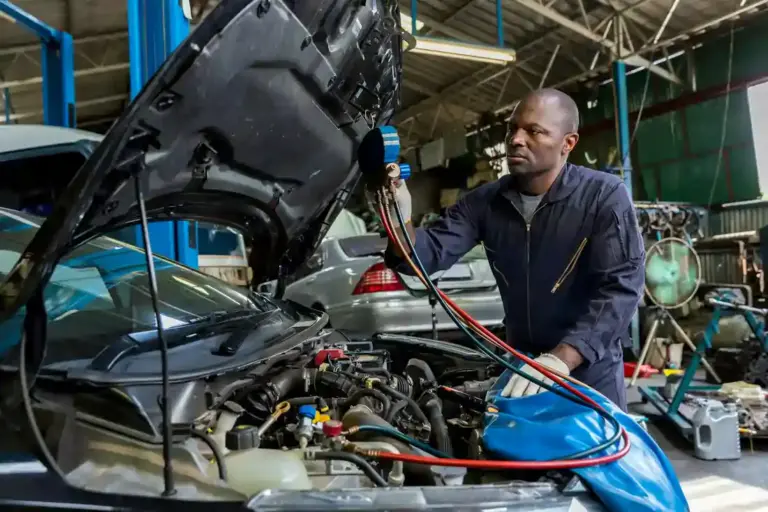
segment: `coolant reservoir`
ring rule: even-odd
[[[301,452],[297,450],[292,452],[277,450],[256,448],[229,452],[224,458],[228,475],[228,484],[235,490],[243,494],[250,496],[267,489],[296,490],[307,490],[312,488],[308,475],[303,462]],[[211,464],[207,475],[218,479],[218,470],[215,464]]]

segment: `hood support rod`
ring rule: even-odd
[[[157,326],[157,334],[160,345],[162,381],[161,404],[162,417],[163,463],[164,490],[163,496],[173,496],[176,492],[172,467],[171,452],[172,439],[169,400],[169,378],[168,355],[168,345],[163,333],[163,326],[159,306],[157,282],[151,246],[146,208],[141,183],[141,172],[135,172],[134,177],[136,200],[140,210],[141,231],[143,240],[148,276],[149,289]],[[137,165],[140,171],[144,169],[143,160]]]

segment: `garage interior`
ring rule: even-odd
[[[411,35],[416,46],[404,52],[401,103],[392,121],[401,136],[402,162],[409,164],[414,225],[426,227],[467,193],[508,174],[505,145],[507,122],[519,100],[535,89],[556,88],[568,93],[580,107],[580,139],[568,161],[621,177],[634,201],[647,252],[646,273],[655,254],[666,261],[685,261],[688,282],[683,294],[648,285],[624,346],[626,384],[631,412],[641,419],[674,466],[692,510],[768,510],[768,335],[765,331],[768,291],[764,266],[768,253],[768,85],[768,0],[400,0],[401,29]],[[44,125],[106,134],[171,52],[219,3],[212,0],[0,0],[0,126],[21,129]],[[253,250],[236,230],[211,223],[171,220],[150,226],[153,251],[228,282],[271,294],[276,283],[252,283],[248,260]],[[34,153],[12,162],[2,158],[8,146],[0,129],[0,205],[43,216],[89,154],[73,143],[55,153]],[[359,184],[324,240],[302,267],[279,284],[293,301],[327,313],[334,328],[344,328],[345,317],[335,317],[322,295],[299,289],[332,261],[332,250],[348,255],[368,249],[355,245],[363,233],[384,234],[384,227]],[[383,331],[460,341],[431,294],[399,282],[391,289],[374,280],[387,278],[389,270],[368,260],[353,294],[396,291],[415,294],[427,313],[409,326],[383,324]],[[29,148],[47,146],[45,131],[26,131]],[[140,231],[127,227],[114,237],[140,246]],[[40,190],[31,170],[41,169],[57,190]],[[460,263],[477,275],[483,250]],[[502,334],[504,316],[488,320],[487,327]],[[704,423],[711,436],[706,442],[697,436]],[[495,287],[493,280],[476,285],[484,290]],[[440,277],[449,289],[454,278]],[[27,202],[9,203],[14,194]]]

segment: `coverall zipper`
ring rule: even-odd
[[[531,227],[532,221],[537,212],[545,207],[547,203],[540,204],[531,215],[527,221],[520,210],[514,203],[510,201],[513,207],[524,220],[526,227],[526,305],[527,313],[528,335],[530,347],[533,345],[533,338],[531,318],[530,291],[530,245]]]

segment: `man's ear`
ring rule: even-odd
[[[568,155],[575,147],[579,139],[578,133],[570,133],[565,136],[563,150],[562,150],[564,155]]]

